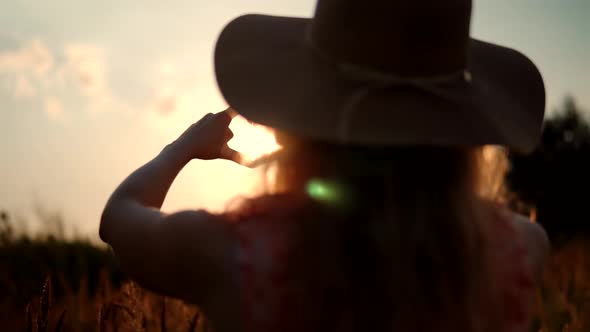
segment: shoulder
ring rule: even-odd
[[[512,222],[515,228],[523,239],[526,245],[529,261],[535,271],[536,275],[539,276],[542,272],[545,263],[548,258],[550,251],[550,242],[546,232],[542,226],[523,215],[517,214],[513,214]]]
[[[224,216],[210,213],[203,210],[197,210],[195,211],[182,211],[166,216],[160,226],[161,234],[168,235],[172,241],[180,239],[184,239],[188,240],[185,244],[193,246],[209,245],[224,246],[228,246],[231,241],[231,230],[230,223]],[[209,241],[196,241],[198,238],[206,239]]]
[[[195,211],[183,211],[167,216],[162,224],[162,236],[167,238],[168,244],[163,248],[170,248],[166,255],[166,259],[176,263],[160,271],[165,275],[161,284],[168,285],[173,288],[165,292],[201,307],[219,330],[235,330],[235,325],[239,319],[239,285],[235,275],[237,242],[233,226],[228,218],[223,215],[215,214],[202,210]]]
[[[182,284],[166,279],[175,275],[174,280],[183,280],[185,287],[189,284],[193,285],[192,289],[196,291],[195,297],[200,299],[205,291],[223,280],[222,276],[230,270],[230,264],[234,245],[234,241],[228,221],[222,216],[202,210],[195,211],[182,211],[162,216],[162,220],[154,225],[152,233],[135,239],[142,244],[138,246],[141,255],[150,258],[150,262],[161,272],[144,273],[146,264],[138,261],[141,277],[150,278],[159,275],[163,277],[155,284],[171,287],[166,293],[173,295],[178,292],[186,296],[186,288],[175,289]],[[208,287],[200,287],[195,284],[205,285]]]

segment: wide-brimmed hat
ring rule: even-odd
[[[531,60],[517,51],[470,37],[472,2],[467,0],[319,0],[313,18],[284,17],[261,15],[244,15],[230,22],[223,30],[217,42],[215,53],[215,71],[220,91],[230,106],[249,120],[303,137],[331,142],[365,146],[419,145],[456,146],[503,145],[524,153],[534,149],[541,133],[545,107],[545,90],[541,74]]]

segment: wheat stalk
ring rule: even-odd
[[[66,312],[65,308],[60,315],[56,324],[56,326],[54,330],[54,332],[60,332],[62,328]]]
[[[25,324],[24,328],[25,332],[33,332],[33,316],[32,312],[31,303],[28,303],[25,310]]]
[[[43,287],[40,300],[40,305],[39,312],[37,316],[37,332],[46,332],[48,324],[48,319],[50,308],[51,283],[50,277],[47,278]]]
[[[166,299],[164,296],[162,299],[162,303],[160,315],[160,328],[161,332],[166,332]]]
[[[107,320],[110,315],[112,308],[111,304],[107,303],[108,304],[103,304],[100,308],[98,312],[98,331],[101,332],[105,332],[106,330],[106,324]]]
[[[199,321],[199,312],[197,311],[194,315],[190,322],[188,330],[188,332],[194,332],[197,327],[197,325]]]

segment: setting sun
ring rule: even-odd
[[[259,158],[267,155],[280,149],[280,145],[276,141],[274,134],[270,128],[264,126],[251,123],[241,116],[236,116],[232,121],[230,128],[234,134],[234,138],[228,142],[228,146],[242,154],[242,163],[247,164],[251,163]]]

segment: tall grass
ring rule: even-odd
[[[590,239],[577,239],[557,250],[552,254],[545,269],[542,282],[537,292],[537,313],[533,327],[533,331],[552,332],[564,331],[573,332],[585,332],[590,331]]]
[[[51,236],[31,238],[16,235],[12,232],[6,214],[0,213],[0,317],[0,331],[62,331],[101,331],[207,331],[211,330],[204,315],[194,306],[177,299],[164,297],[144,289],[126,278],[107,249],[98,248],[86,241],[64,241]],[[578,239],[554,251],[548,262],[536,295],[536,312],[530,332],[590,332],[590,239]]]
[[[119,268],[113,256],[106,247],[97,247],[88,241],[80,240],[68,240],[59,234],[42,234],[33,237],[15,232],[8,213],[0,211],[0,331],[84,331],[205,331],[209,330],[206,320],[197,307],[185,303],[177,299],[167,298],[143,289],[128,279]]]
[[[21,320],[14,316],[14,322],[2,322],[0,326],[8,331],[14,331],[23,330],[29,332],[98,331],[102,332],[111,331],[171,331],[204,332],[209,330],[206,320],[198,308],[176,299],[168,298],[147,291],[129,281],[124,283],[119,289],[108,291],[110,287],[105,284],[101,290],[101,295],[91,298],[82,292],[67,295],[56,302],[52,295],[52,281],[48,277],[39,296],[32,299],[26,306]]]

